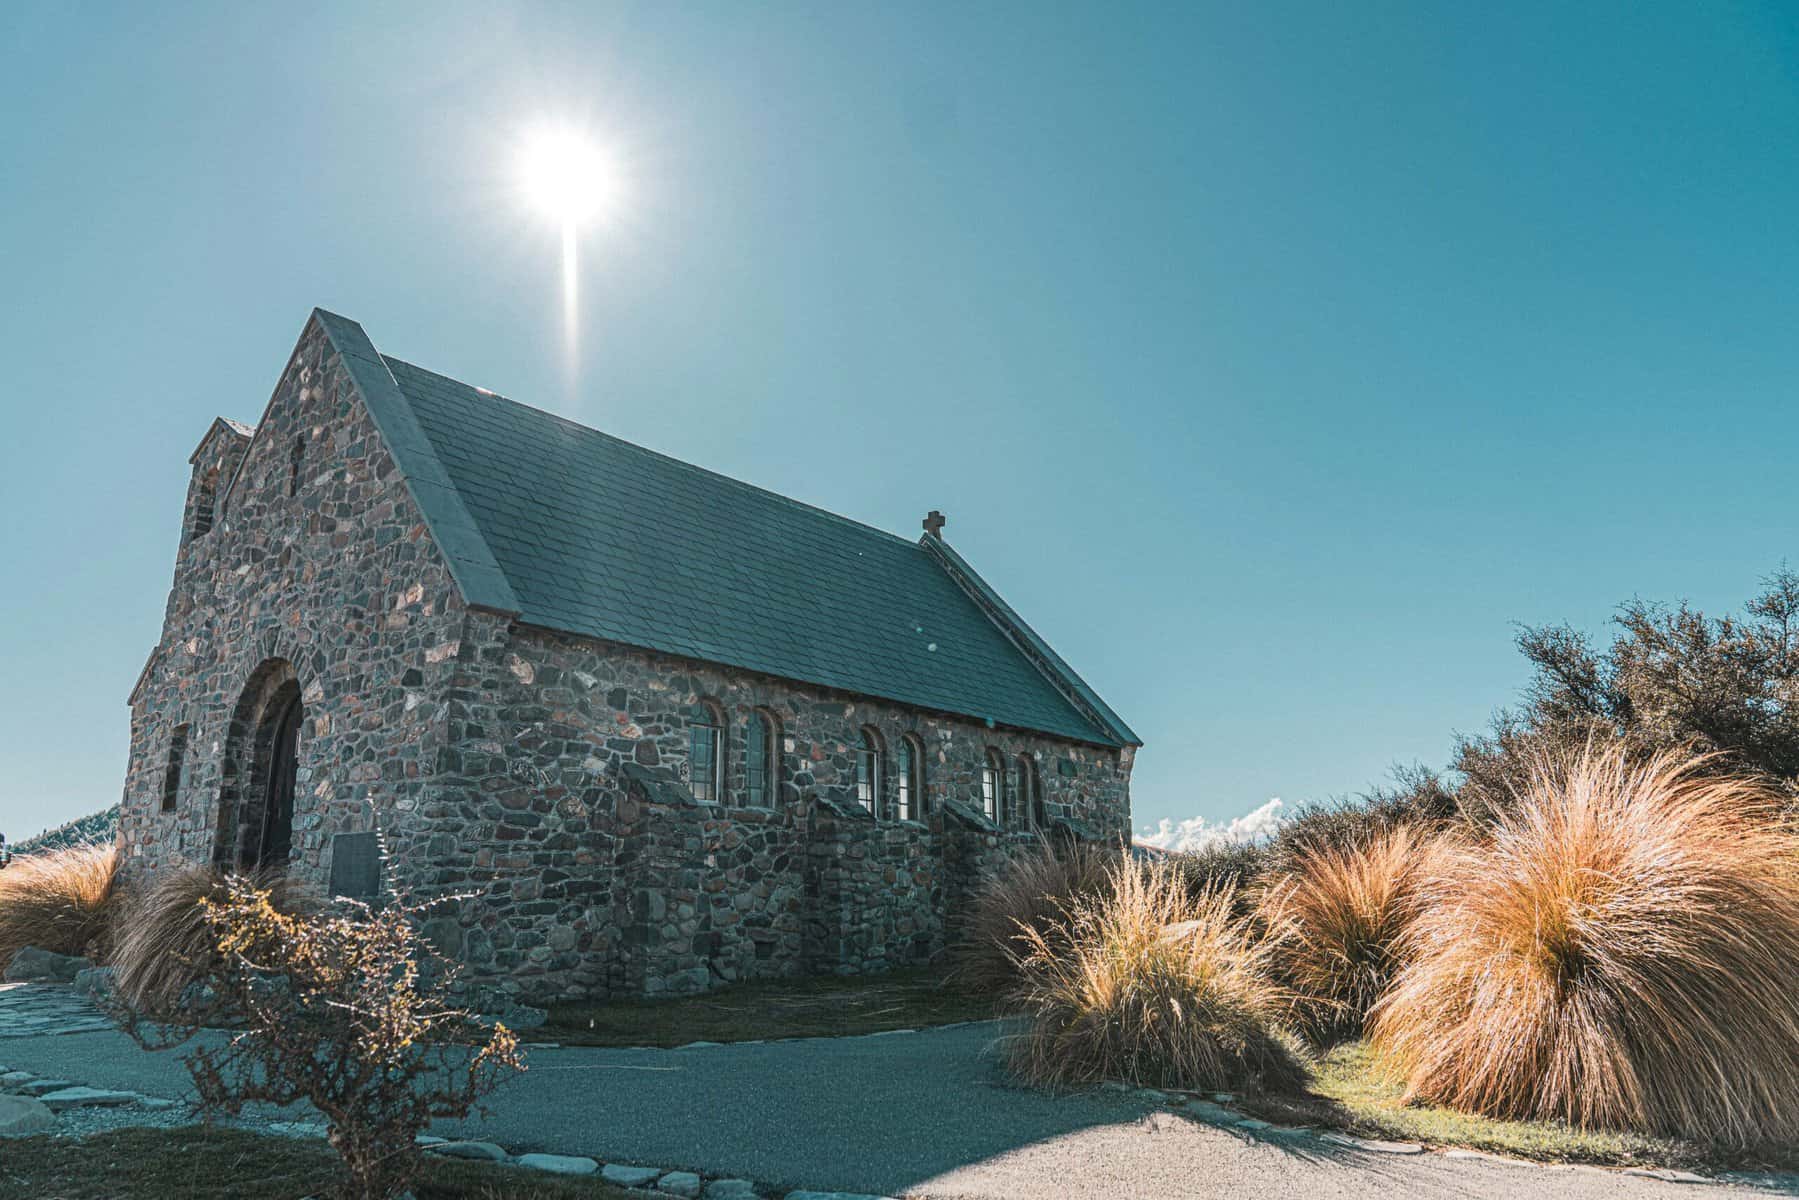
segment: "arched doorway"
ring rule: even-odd
[[[244,872],[284,869],[291,854],[295,796],[304,710],[298,681],[291,663],[275,658],[258,667],[246,684],[229,727],[223,763],[215,862],[222,867]]]

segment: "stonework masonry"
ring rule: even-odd
[[[297,692],[301,707],[286,871],[325,885],[341,835],[383,831],[400,880],[425,894],[471,893],[432,921],[429,935],[495,997],[525,1001],[695,992],[735,979],[817,972],[854,973],[925,961],[944,950],[971,889],[1003,859],[1040,836],[1127,837],[1133,747],[1088,744],[531,626],[509,613],[470,607],[341,356],[316,319],[308,325],[254,434],[218,421],[198,449],[163,635],[131,697],[131,751],[118,836],[132,873],[194,862],[246,867],[246,832],[283,803],[267,776],[276,754],[265,731],[277,696]],[[893,749],[909,736],[924,748],[925,809],[915,820],[875,819],[856,800],[856,748],[865,729],[877,736],[887,795],[897,786]],[[1044,802],[1002,830],[982,816],[982,769],[990,752],[1034,762]],[[723,712],[723,802],[696,801],[688,779],[689,725]],[[752,720],[773,722],[777,770],[764,807],[745,807],[745,732]],[[167,812],[169,752],[180,726],[187,740]]]

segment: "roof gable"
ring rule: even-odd
[[[501,571],[430,440],[423,433],[406,398],[402,395],[389,369],[358,323],[321,309],[313,313],[343,361],[362,398],[364,406],[399,467],[400,472],[464,598],[471,606],[517,614],[520,606],[506,575]]]
[[[375,352],[356,323],[319,313],[470,603],[512,613],[523,623],[1099,744],[1120,745],[1136,741],[1108,709],[1085,704],[1079,677],[1051,678],[1061,659],[1024,653],[993,612],[925,546],[700,468]]]
[[[188,459],[190,464],[196,463],[217,437],[223,436],[246,443],[255,435],[255,427],[220,415],[214,419]]]

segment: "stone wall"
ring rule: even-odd
[[[1025,829],[998,830],[981,819],[981,770],[989,747],[1011,762],[1026,754],[1038,765],[1048,817],[1109,837],[1128,826],[1129,753],[980,724],[726,668],[514,625],[497,616],[471,613],[446,699],[445,754],[407,837],[409,869],[419,880],[484,887],[483,900],[462,906],[466,954],[517,997],[542,1000],[613,991],[647,994],[696,989],[725,980],[816,971],[853,972],[920,960],[941,951],[953,931],[954,912],[978,876],[1034,837]],[[875,729],[889,748],[911,733],[927,748],[924,775],[930,810],[920,821],[874,821],[855,801],[855,746],[862,728]],[[701,804],[686,785],[690,722],[709,703],[725,714],[726,802]],[[778,725],[779,778],[766,808],[742,808],[744,731],[759,712]],[[955,801],[967,819],[946,819],[944,801]],[[894,760],[886,754],[884,788],[892,794]]]
[[[650,996],[691,992],[739,979],[798,973],[803,967],[801,936],[805,905],[803,825],[790,810],[729,808],[699,803],[679,783],[644,772],[654,783],[627,788],[619,868],[629,889],[622,915],[624,938],[618,974],[625,992]]]
[[[229,811],[255,787],[254,705],[276,685],[298,689],[303,706],[290,871],[322,884],[331,877],[335,835],[384,830],[400,876],[423,893],[477,892],[432,921],[431,937],[469,965],[476,984],[524,1001],[694,991],[729,980],[810,972],[859,972],[919,961],[942,951],[972,887],[1035,834],[995,828],[982,818],[981,771],[988,751],[1035,763],[1048,820],[1109,838],[1127,830],[1132,751],[1085,745],[736,670],[544,631],[465,604],[348,376],[316,323],[308,325],[252,440],[218,422],[197,453],[163,635],[132,695],[132,742],[118,835],[133,874],[179,863],[218,861],[235,847]],[[909,735],[922,747],[927,810],[911,821],[875,820],[856,801],[856,744],[864,728],[880,738],[886,794],[896,787],[894,749]],[[704,704],[724,715],[724,802],[700,803],[688,785],[689,724]],[[758,712],[774,723],[779,770],[762,807],[745,807],[744,730]],[[172,812],[161,811],[170,739],[185,724],[189,741]],[[211,487],[212,527],[193,524]]]
[[[863,807],[821,802],[818,807],[814,835],[810,848],[805,952],[808,969],[820,973],[853,973],[924,962],[944,947],[943,902],[944,835],[941,817],[918,822],[874,820]]]
[[[442,646],[456,643],[464,614],[459,595],[342,365],[317,325],[310,322],[278,383],[254,442],[217,423],[196,457],[164,630],[131,700],[131,751],[121,806],[120,841],[133,872],[172,862],[210,862],[221,844],[219,795],[230,771],[247,774],[249,750],[233,744],[232,719],[247,688],[272,662],[289,664],[304,696],[292,861],[297,872],[323,881],[328,871],[332,832],[372,829],[378,811],[387,826],[401,825],[418,804],[435,766],[447,667]],[[171,736],[182,723],[190,728],[174,812],[160,810]],[[200,491],[216,479],[211,529],[194,534]]]

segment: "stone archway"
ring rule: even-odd
[[[295,791],[304,711],[300,685],[293,665],[285,659],[268,659],[250,674],[230,721],[221,769],[218,822],[214,858],[217,866],[242,872],[283,871],[291,855]]]

